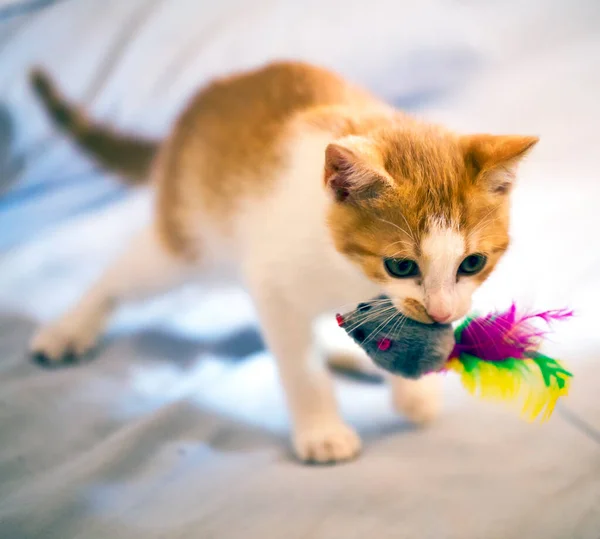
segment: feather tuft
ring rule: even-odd
[[[509,357],[524,359],[533,351],[538,349],[543,338],[548,334],[550,324],[555,321],[564,320],[573,316],[573,312],[568,310],[557,310],[531,314],[519,315],[514,302],[507,311],[491,313],[483,317],[470,317],[458,327],[455,334],[457,343],[451,355],[456,356],[465,353],[478,357],[486,361],[501,361]],[[539,328],[534,325],[534,320],[541,320],[546,324],[547,328]]]
[[[538,349],[552,322],[570,318],[574,313],[569,310],[555,310],[531,314],[519,315],[514,302],[506,312],[492,313],[485,316],[469,318],[455,330],[456,345],[445,368],[459,374],[462,384],[472,394],[487,399],[511,401],[520,405],[523,416],[532,421],[539,417],[542,421],[549,418],[559,397],[568,395],[571,375],[558,361],[539,353]],[[541,328],[534,324],[536,320],[544,322],[547,327]]]

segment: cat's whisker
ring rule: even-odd
[[[479,232],[488,224],[493,222],[498,219],[495,217],[488,219],[492,213],[497,209],[493,207],[477,224],[473,229],[467,236],[467,240],[470,240],[473,236]]]
[[[378,220],[382,222],[386,223],[396,228],[403,233],[409,236],[414,242],[414,235],[397,224],[382,218],[378,217]]]
[[[394,310],[394,311],[390,317],[389,317],[380,324],[370,333],[368,338],[366,339],[365,343],[367,343],[374,337],[372,336],[376,336],[380,329],[388,324],[397,316],[404,316],[401,312],[395,309]]]
[[[404,317],[396,331],[396,329],[393,330],[398,332],[398,334],[401,334],[402,331],[405,327],[407,323],[408,319],[408,317]]]
[[[406,257],[406,251],[404,250],[398,250],[400,251],[395,251],[395,252],[390,254],[388,258],[394,258],[400,256]]]
[[[477,226],[472,229],[467,235],[466,238],[468,240],[472,239],[476,234],[480,233],[483,228],[497,220],[497,218],[491,218],[483,221],[477,224]]]
[[[381,316],[386,314],[391,311],[395,310],[395,307],[391,306],[388,308],[374,312],[372,311],[365,315],[359,318],[354,324],[349,326],[347,329],[348,332],[354,331],[364,324],[369,322],[380,317]],[[352,319],[349,321],[352,323]]]
[[[480,236],[480,243],[485,240],[492,241],[498,240],[503,243],[507,240],[507,236],[506,235],[498,234],[494,234],[490,235]]]
[[[401,331],[404,325],[405,325],[408,318],[406,315],[401,316],[396,323],[393,325],[391,330],[390,331],[391,334],[395,334],[397,330]]]
[[[388,245],[388,248],[394,246],[398,244],[401,244],[409,246],[411,245],[410,242],[409,242],[405,240],[398,240]]]
[[[363,345],[369,342],[373,339],[373,337],[377,335],[380,329],[380,328],[384,327],[394,319],[398,314],[399,313],[395,312],[394,313],[376,327],[375,329],[370,332],[366,340],[362,343]]]
[[[354,321],[362,323],[366,320],[370,320],[377,317],[393,308],[389,303],[388,305],[381,305],[375,308],[371,308],[368,312],[354,312],[348,320],[352,323],[353,319]]]
[[[408,221],[403,213],[401,212],[400,214],[404,220],[406,225],[410,232],[410,236],[414,243],[417,243],[416,237],[413,230],[412,229],[409,224]]]

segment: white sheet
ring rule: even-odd
[[[216,7],[202,1],[64,1],[24,22],[0,48],[0,96],[14,114],[17,130],[16,150],[25,151],[44,137],[50,137],[50,150],[33,159],[7,205],[0,200],[0,237],[13,248],[0,254],[0,538],[135,538],[340,537],[500,539],[520,538],[597,539],[600,531],[600,456],[592,429],[600,429],[600,406],[596,397],[598,346],[595,312],[600,296],[600,247],[595,237],[599,195],[595,152],[599,142],[600,12],[596,1],[468,2],[370,2],[322,0],[301,8],[290,2],[223,2]],[[438,425],[425,432],[412,431],[391,412],[384,386],[338,380],[342,409],[365,437],[365,454],[356,463],[332,468],[305,468],[294,462],[286,449],[287,420],[272,364],[252,326],[254,316],[245,296],[234,292],[208,297],[189,289],[121,313],[91,363],[57,372],[42,371],[26,361],[25,346],[34,325],[63,311],[78,295],[147,215],[148,199],[145,193],[123,195],[104,178],[64,181],[63,171],[85,171],[88,164],[64,143],[55,141],[24,85],[25,68],[40,61],[55,73],[68,93],[88,103],[94,114],[122,126],[159,135],[194,87],[214,74],[281,56],[301,57],[332,66],[388,98],[463,130],[539,132],[543,141],[523,170],[514,208],[514,245],[509,257],[477,299],[482,310],[515,299],[535,307],[573,306],[579,317],[560,331],[549,350],[570,360],[576,373],[573,395],[566,404],[586,425],[559,414],[545,427],[532,427],[493,407],[471,401],[448,379],[448,410]],[[114,196],[121,200],[108,205],[103,199]]]

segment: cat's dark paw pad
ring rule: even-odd
[[[82,359],[78,355],[71,351],[67,351],[61,358],[57,359],[52,358],[42,351],[35,351],[31,353],[31,358],[32,362],[41,367],[49,369],[52,368],[57,368],[78,363]]]
[[[41,352],[33,352],[31,355],[31,360],[36,364],[41,367],[48,368],[52,367],[55,362],[50,359],[45,353]]]

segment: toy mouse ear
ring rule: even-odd
[[[325,183],[332,193],[337,202],[345,202],[362,200],[376,197],[381,189],[388,183],[384,173],[380,172],[369,149],[368,144],[360,144],[360,137],[354,137],[346,143],[332,143],[327,146],[325,153],[325,168],[324,177]]]
[[[462,137],[462,141],[465,161],[472,169],[477,181],[482,183],[494,194],[504,194],[509,192],[515,181],[517,168],[520,162],[538,142],[540,138],[533,136],[476,134]]]

